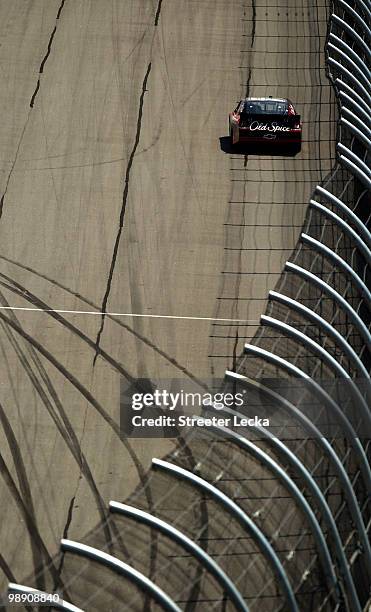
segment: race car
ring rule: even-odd
[[[297,113],[290,99],[276,98],[269,97],[265,98],[246,98],[240,101],[235,109],[229,116],[229,130],[231,147],[233,147],[239,143],[252,143],[256,144],[261,143],[282,145],[298,152],[301,147],[301,134],[302,128],[300,117]]]

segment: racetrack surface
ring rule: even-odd
[[[121,440],[119,430],[120,384],[140,377],[152,381],[175,378],[209,379],[222,375],[256,331],[269,289],[274,287],[283,265],[297,241],[311,191],[333,166],[335,117],[333,95],[324,70],[324,52],[328,6],[309,0],[254,0],[250,3],[233,0],[132,0],[125,2],[105,0],[4,0],[0,5],[1,42],[0,209],[0,496],[3,519],[0,523],[0,591],[11,580],[51,589],[61,578],[76,605],[85,605],[88,591],[94,593],[87,609],[118,610],[117,601],[132,601],[132,609],[141,609],[138,598],[114,583],[111,603],[104,603],[104,574],[67,555],[57,558],[61,536],[78,540],[104,520],[109,499],[126,499],[144,478],[152,456],[162,456],[174,447],[172,440]],[[293,158],[273,149],[264,155],[229,152],[227,118],[237,100],[249,94],[290,97],[303,119],[303,150]],[[83,580],[67,586],[78,568],[90,569]],[[259,583],[251,596],[252,606],[265,579],[256,567]],[[94,315],[57,311],[94,311]],[[35,309],[7,311],[7,306]],[[106,529],[103,538],[102,547],[110,536]],[[214,605],[206,599],[204,611]]]

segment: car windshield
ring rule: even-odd
[[[243,112],[249,114],[281,114],[283,115],[288,113],[288,105],[287,101],[277,100],[272,100],[246,100],[244,106]]]

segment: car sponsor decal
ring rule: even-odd
[[[276,131],[288,132],[290,131],[290,127],[282,126],[278,125],[277,122],[265,123],[261,123],[258,121],[252,121],[248,129],[251,131],[259,131],[278,132]]]

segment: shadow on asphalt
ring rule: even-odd
[[[300,151],[298,148],[294,149],[293,147],[278,145],[260,143],[248,144],[245,143],[231,146],[229,136],[224,136],[219,138],[220,148],[225,154],[248,155],[257,155],[274,156],[295,157]]]

